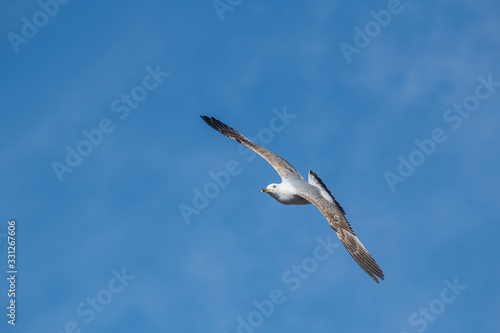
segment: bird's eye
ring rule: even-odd
[[[276,185],[273,185],[273,188],[276,188]]]

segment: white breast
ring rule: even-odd
[[[286,205],[304,205],[309,204],[311,203],[307,200],[299,196],[295,195],[276,195],[276,193],[274,193],[270,195],[279,202]]]
[[[286,205],[303,205],[310,204],[310,202],[302,197],[295,194],[296,192],[293,187],[285,183],[280,183],[276,190],[268,193],[279,202]],[[305,182],[305,184],[310,185]]]

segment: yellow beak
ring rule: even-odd
[[[270,192],[271,190],[266,188],[262,188],[261,192]]]

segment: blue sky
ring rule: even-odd
[[[306,2],[226,1],[194,1],[91,2],[42,0],[1,3],[0,28],[2,32],[0,98],[2,106],[0,232],[0,295],[2,332],[171,332],[442,332],[499,331],[500,298],[497,236],[499,232],[500,104],[500,5],[494,1],[312,1]],[[344,208],[355,232],[385,272],[386,280],[377,285],[354,262],[318,210],[309,206],[283,206],[259,190],[280,178],[267,163],[207,126],[198,116],[214,116],[284,157],[305,177],[309,169],[317,172]],[[16,328],[7,323],[7,221],[15,218],[17,231]]]

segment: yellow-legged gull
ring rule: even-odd
[[[228,137],[246,146],[254,151],[270,163],[280,176],[283,181],[279,184],[271,184],[261,190],[281,203],[287,205],[302,205],[311,203],[317,207],[325,217],[331,226],[336,232],[340,240],[354,259],[364,271],[378,283],[377,277],[383,280],[385,275],[372,257],[359,240],[345,216],[345,212],[320,178],[310,169],[307,183],[292,165],[282,158],[265,148],[254,143],[237,131],[221,122],[213,117],[201,116],[204,121],[213,128]]]

